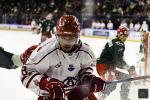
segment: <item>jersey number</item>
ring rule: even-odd
[[[24,75],[24,76],[28,74],[26,66],[22,66],[21,73],[22,71],[22,75]]]

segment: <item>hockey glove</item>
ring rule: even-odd
[[[67,94],[68,100],[84,100],[84,98],[89,96],[90,92],[89,87],[88,87],[85,85],[80,85],[74,88]]]
[[[39,83],[40,90],[41,89],[45,90],[49,93],[49,97],[52,99],[64,99],[65,93],[63,85],[59,80],[53,78],[49,80],[48,78],[44,77],[43,77]]]
[[[96,69],[99,75],[102,76],[106,73],[108,69],[107,64],[96,64]]]
[[[81,79],[81,84],[86,85],[89,87],[91,93],[92,92],[93,93],[94,92],[98,92],[104,90],[106,85],[106,82],[100,78],[95,76],[95,75],[90,74],[92,73],[88,73],[84,75],[83,76]]]
[[[25,64],[28,59],[33,51],[35,50],[38,45],[34,45],[32,46],[25,50],[25,51],[22,55],[21,53],[21,57],[20,57],[23,64]]]

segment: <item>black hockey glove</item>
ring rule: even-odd
[[[92,92],[93,93],[94,92],[98,92],[104,90],[106,85],[106,82],[100,78],[95,76],[95,75],[90,74],[92,73],[88,73],[82,77],[81,80],[81,84],[86,85],[89,87],[91,93]]]

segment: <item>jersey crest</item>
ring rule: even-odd
[[[69,71],[73,71],[75,68],[71,63],[68,68]]]
[[[64,85],[67,86],[67,87],[76,85],[77,81],[78,80],[74,77],[67,77],[63,82]]]
[[[109,47],[112,47],[113,45],[112,41],[111,40],[108,44]]]

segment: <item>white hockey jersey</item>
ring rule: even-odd
[[[85,70],[85,72],[93,72],[92,67],[95,67],[96,65],[96,60],[95,56],[93,52],[88,45],[80,41],[78,46],[74,51],[70,53],[66,53],[62,50],[59,48],[59,44],[56,39],[57,38],[51,38],[40,45],[34,50],[27,62],[25,66],[24,64],[22,68],[21,80],[24,86],[29,89],[33,91],[38,95],[40,96],[43,95],[47,95],[47,92],[43,90],[40,90],[39,86],[38,85],[39,82],[42,77],[47,76],[50,78],[55,78],[59,80],[68,88],[76,86],[77,81],[78,81],[77,77],[78,73],[81,69]]]

